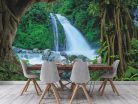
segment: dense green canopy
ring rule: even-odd
[[[17,47],[29,49],[37,48],[41,49],[45,49],[48,48],[52,49],[54,48],[53,43],[54,39],[53,38],[53,34],[51,25],[49,17],[49,13],[51,12],[55,13],[59,13],[67,17],[72,23],[76,27],[84,34],[84,36],[89,43],[89,44],[93,45],[94,43],[93,48],[97,46],[100,39],[100,26],[99,22],[100,20],[98,15],[96,14],[91,15],[89,11],[90,11],[91,4],[91,0],[79,0],[79,2],[76,0],[62,0],[58,1],[53,4],[38,3],[33,5],[23,16],[21,19],[19,24],[17,33],[16,38],[13,45]],[[58,34],[62,34],[63,32],[62,26],[59,23],[59,29],[60,33]]]

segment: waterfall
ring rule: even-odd
[[[63,16],[59,15],[61,14],[56,14],[57,17],[64,29],[66,37],[66,51],[77,51],[75,52],[82,51],[86,51],[91,50],[90,46],[89,45],[86,41],[82,34],[81,34],[79,30],[78,30],[72,25],[71,24],[67,18]]]
[[[91,49],[91,48],[85,39],[80,31],[71,24],[67,18],[59,14],[56,14],[57,18],[63,27],[65,33],[66,39],[66,53],[70,55],[81,55],[85,56],[90,59],[94,59],[97,55],[95,52],[95,49]]]
[[[133,21],[136,27],[138,27],[138,5],[137,8],[134,12],[134,20]]]
[[[50,13],[51,20],[52,24],[52,26],[54,37],[54,43],[55,51],[59,51],[59,38],[58,31],[57,22],[55,17],[53,13]]]
[[[51,56],[48,57],[50,58],[57,57],[56,55],[60,53],[59,51],[60,49],[59,50],[59,45],[60,41],[59,43],[60,38],[58,32],[57,20],[59,20],[59,21],[63,27],[65,34],[66,40],[65,38],[66,42],[66,48],[65,53],[68,55],[81,55],[85,56],[90,59],[94,59],[97,55],[95,52],[95,50],[90,48],[89,44],[87,42],[79,30],[78,30],[72,25],[71,24],[67,18],[63,16],[59,15],[61,14],[56,14],[56,15],[52,13],[50,13],[51,22],[54,35],[54,42],[55,50],[56,52],[53,51],[54,54],[51,54],[52,52],[52,51],[50,52]],[[44,54],[41,53],[41,51],[38,51],[36,52],[32,50],[27,50],[15,48],[13,49],[15,53],[18,57],[19,59],[28,60],[29,60],[30,65],[31,64],[42,64],[43,62],[42,58]],[[60,59],[63,60],[67,59],[65,57],[60,55]],[[43,53],[45,53],[44,51],[46,50],[43,50]]]

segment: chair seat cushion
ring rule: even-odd
[[[34,74],[30,74],[25,77],[29,78],[39,78],[39,75]]]
[[[108,74],[107,73],[103,74],[100,78],[113,78],[114,77],[113,74],[109,74],[108,72]]]

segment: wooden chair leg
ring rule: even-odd
[[[51,86],[52,90],[57,102],[57,104],[60,104],[59,97],[57,93],[57,89],[55,88],[53,84],[51,84]]]
[[[35,83],[40,92],[42,92],[42,91],[36,80],[34,80]]]
[[[46,93],[47,93],[51,86],[52,85],[48,84],[42,94],[39,101],[39,104],[41,104],[42,101]]]
[[[77,83],[74,90],[70,101],[69,104],[72,104],[72,102],[76,94],[77,90],[79,86]]]
[[[29,80],[24,92],[27,92],[27,90],[29,86],[31,79]]]
[[[31,79],[28,79],[24,87],[23,88],[23,89],[20,96],[22,96],[30,80]]]
[[[85,84],[80,86],[82,87],[82,88],[86,97],[88,101],[88,104],[92,104],[92,101],[91,101],[86,88],[86,85]]]
[[[73,91],[75,87],[75,83],[71,83],[71,88],[70,86],[71,91]]]
[[[116,93],[116,92],[111,82],[111,79],[109,79],[110,84],[114,93]]]
[[[103,87],[101,94],[101,97],[104,93],[104,91],[108,80],[106,79],[104,84]]]
[[[61,98],[57,88],[53,83],[53,86],[56,92],[59,99]]]
[[[72,93],[74,91],[76,86],[75,83],[72,83],[71,88]],[[68,99],[72,99],[71,98],[73,94],[73,93],[69,95],[68,98]]]
[[[34,87],[38,96],[39,96],[39,94],[36,83],[35,82],[33,78],[32,81],[34,85]]]
[[[105,83],[105,79],[98,90],[99,93]]]
[[[120,96],[120,95],[115,86],[112,80],[110,78],[109,80],[110,82],[118,96]]]

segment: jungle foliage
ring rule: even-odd
[[[19,24],[17,34],[13,45],[17,47],[23,48],[26,49],[31,49],[35,48],[44,49],[48,48],[53,49],[54,47],[53,42],[54,42],[52,29],[50,21],[49,14],[51,12],[55,13],[59,13],[67,17],[71,22],[76,27],[84,34],[84,36],[86,39],[91,45],[94,44],[93,47],[99,46],[98,45],[98,44],[100,37],[100,31],[99,16],[95,14],[91,15],[90,12],[91,5],[91,0],[67,0],[58,0],[58,1],[52,4],[40,3],[34,4],[24,15],[21,19]],[[62,38],[61,41],[64,41]]]
[[[21,48],[30,49],[36,48],[42,49],[49,48],[53,49],[53,34],[51,29],[51,25],[49,19],[49,13],[51,12],[55,13],[59,13],[67,17],[71,22],[74,25],[82,32],[90,44],[97,46],[97,43],[100,43],[100,48],[98,51],[102,58],[104,63],[110,64],[116,59],[121,59],[120,67],[118,73],[119,77],[115,80],[138,80],[138,38],[137,30],[133,22],[134,16],[133,14],[138,4],[138,0],[59,0],[54,3],[50,4],[41,3],[33,4],[31,8],[27,11],[21,19],[18,28],[17,34],[13,45]],[[23,77],[20,78],[17,74],[18,73],[13,63],[6,62],[0,62],[0,79],[3,80],[22,79]]]
[[[127,68],[127,64],[129,61],[129,57],[127,54],[131,49],[131,42],[132,38],[136,38],[137,40],[137,32],[133,22],[133,18],[132,14],[133,14],[132,10],[135,8],[136,8],[134,4],[132,4],[137,2],[134,0],[130,1],[132,2],[128,2],[121,0],[100,0],[100,8],[101,26],[101,42],[106,44],[104,45],[107,46],[108,46],[105,51],[106,56],[107,55],[106,59],[109,64],[111,64],[115,59],[119,59],[120,61],[120,66],[118,70],[118,76],[120,77],[126,72]]]
[[[39,4],[34,4],[24,15],[21,19],[19,24],[17,34],[15,40],[13,44],[14,46],[26,49],[40,48],[38,49],[52,48],[53,44],[53,37],[52,33],[49,28],[50,26],[48,25],[50,25],[49,21],[49,17],[48,13],[49,14],[47,5],[49,4],[41,3],[37,3]]]

